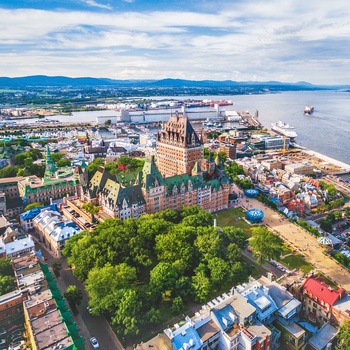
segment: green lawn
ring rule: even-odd
[[[305,273],[307,273],[314,269],[314,267],[308,263],[303,259],[301,255],[290,255],[280,260],[285,266],[286,266],[290,269],[300,269]]]
[[[246,213],[245,212],[241,207],[236,207],[238,208],[232,208],[227,210],[221,211],[216,214],[217,219],[217,223],[219,227],[232,226],[237,227],[242,229],[246,232],[249,237],[252,235],[251,230],[254,226],[251,225],[246,222],[243,218],[245,218]]]

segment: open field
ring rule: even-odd
[[[240,228],[246,232],[249,237],[252,235],[251,229],[256,226],[248,224],[244,219],[246,214],[245,215],[245,210],[240,207],[236,207],[238,208],[232,208],[227,210],[221,211],[216,214],[218,223],[218,226],[223,227],[228,226],[232,226]]]

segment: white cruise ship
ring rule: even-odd
[[[271,129],[275,132],[284,136],[288,137],[293,140],[294,139],[298,136],[296,132],[294,131],[294,127],[288,124],[281,121],[276,122],[278,123],[272,123],[271,126],[272,126]]]

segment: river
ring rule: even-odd
[[[284,92],[275,94],[210,96],[149,97],[155,100],[177,99],[179,100],[188,99],[198,99],[229,100],[233,100],[233,106],[222,107],[225,109],[240,111],[248,111],[253,115],[257,109],[259,112],[259,119],[266,128],[271,128],[271,123],[280,120],[294,126],[298,136],[296,140],[297,143],[308,148],[344,162],[350,165],[350,93],[334,91],[316,91],[314,92],[306,91],[296,92]],[[48,118],[63,121],[96,121],[96,116],[110,116],[117,115],[116,111],[105,110],[102,111],[74,112],[72,116],[60,115]],[[311,105],[315,107],[314,113],[310,116],[305,116],[303,112],[306,105]],[[32,122],[29,120],[19,120],[18,123],[23,122]]]

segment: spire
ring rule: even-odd
[[[220,158],[219,154],[217,154],[215,160],[215,164],[218,166],[220,166],[221,162],[221,158]]]
[[[56,173],[57,169],[57,168],[52,158],[49,146],[47,144],[46,155],[46,162],[45,177],[51,177]]]
[[[214,161],[213,157],[211,152],[210,151],[208,158],[208,163],[213,163]]]
[[[202,171],[198,163],[199,162],[196,162],[192,170],[192,176],[194,176],[198,175],[202,173]]]

